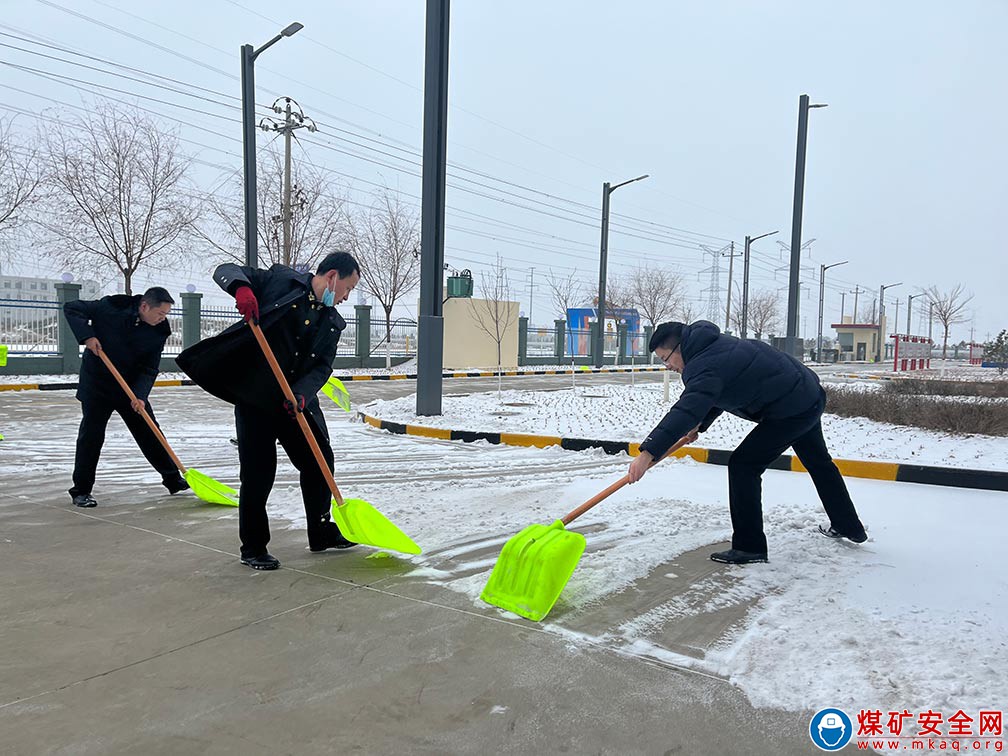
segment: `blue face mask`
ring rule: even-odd
[[[335,296],[333,290],[327,288],[323,291],[321,301],[324,306],[329,307],[333,307],[335,303]]]

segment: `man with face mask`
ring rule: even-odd
[[[333,252],[324,258],[313,276],[279,264],[266,270],[223,263],[214,271],[214,280],[233,297],[244,321],[187,349],[177,359],[178,364],[201,388],[234,405],[241,476],[239,502],[240,562],[258,570],[276,570],[281,563],[266,550],[270,537],[266,504],[275,479],[277,460],[276,444],[278,440],[299,472],[310,550],[316,552],[353,546],[330,519],[330,492],[325,479],[296,420],[296,413],[303,413],[329,465],[333,469],[333,454],[317,393],[330,377],[340,335],[347,325],[334,306],[344,302],[360,279],[359,263],[347,252]],[[295,396],[295,404],[286,400],[246,321],[259,323]]]
[[[82,406],[82,418],[77,438],[72,487],[69,492],[75,506],[94,507],[98,503],[91,494],[107,425],[113,411],[120,415],[149,463],[162,477],[162,482],[171,495],[189,487],[173,461],[139,413],[143,408],[157,422],[147,398],[158,374],[164,345],[171,331],[166,318],[174,301],[167,290],[161,287],[152,287],[142,295],[115,295],[92,301],[76,300],[64,304],[65,317],[78,342],[86,347],[82,361],[77,396]],[[98,355],[105,352],[137,397],[135,403],[131,401]]]

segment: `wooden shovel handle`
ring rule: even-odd
[[[565,526],[629,483],[629,475],[626,475],[584,503],[561,519]],[[661,459],[652,462],[652,467],[669,456],[682,447],[689,443],[688,437],[684,436],[664,454]]]
[[[159,428],[147,412],[145,408],[141,408],[140,413],[149,427],[183,475],[186,473],[186,468],[177,457]],[[113,376],[132,402],[138,399],[105,352],[100,348],[97,353]]]
[[[302,412],[295,412],[296,419],[307,441],[333,495],[339,506],[344,506],[344,500],[336,484],[331,471],[311,430]],[[257,323],[250,321],[249,325],[285,397],[292,405],[296,405],[295,397],[260,327]]]

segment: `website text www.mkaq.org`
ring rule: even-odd
[[[963,752],[968,751],[1002,753],[1004,748],[1003,735],[1003,712],[999,710],[982,710],[971,716],[961,709],[946,718],[942,712],[931,709],[913,714],[905,709],[901,711],[861,710],[857,716],[857,731],[855,736],[858,750],[943,751]]]
[[[948,751],[959,752],[974,751],[981,752],[1002,753],[1004,744],[1003,739],[979,739],[966,737],[960,738],[921,738],[905,737],[897,739],[880,739],[858,738],[856,742],[858,750],[891,751]]]

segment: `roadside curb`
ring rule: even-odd
[[[358,411],[357,416],[361,421],[375,428],[397,434],[466,442],[484,441],[488,443],[541,448],[556,446],[569,451],[583,451],[589,449],[601,449],[608,454],[627,453],[630,457],[639,455],[639,444],[631,442],[575,438],[518,433],[452,430],[420,425],[406,424],[385,420]],[[1008,491],[1008,472],[979,470],[872,461],[833,459],[842,475],[849,477],[997,491]],[[732,451],[688,446],[677,451],[672,456],[680,458],[689,457],[700,463],[727,466]],[[805,473],[805,468],[795,455],[781,455],[768,468]]]
[[[659,372],[665,368],[658,366],[645,366],[619,370],[608,368],[604,368],[522,371],[455,371],[442,373],[442,378],[458,378],[495,377],[499,374],[504,377],[515,377],[549,375],[567,375],[583,373],[611,373],[616,374],[650,372]],[[13,391],[36,390],[43,391],[66,390],[77,390],[78,382],[63,382],[65,383],[0,384],[0,391]],[[345,381],[416,380],[417,373],[408,374],[354,374],[346,375],[334,374],[332,377]],[[155,381],[154,387],[192,386],[196,384],[191,379],[167,379]]]

